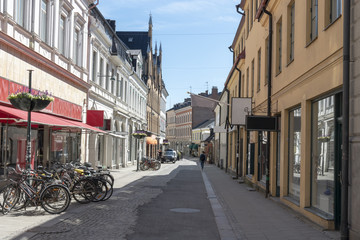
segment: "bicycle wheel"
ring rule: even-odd
[[[69,205],[71,200],[69,191],[65,186],[61,185],[53,184],[55,185],[50,185],[45,188],[42,192],[40,196],[41,205],[45,211],[51,214],[58,214],[64,211],[68,208]]]
[[[75,182],[71,192],[75,200],[80,203],[88,203],[92,201],[97,194],[97,189],[95,184],[91,181],[87,179],[80,179],[79,181]]]
[[[145,171],[149,169],[149,164],[147,163],[141,163],[140,165],[140,169],[143,171]]]
[[[106,196],[105,196],[103,200],[102,198],[102,201],[106,201],[107,200],[112,196],[113,192],[113,186],[109,180],[105,179],[105,182],[108,189],[107,190]]]
[[[22,191],[20,191],[19,198],[16,204],[12,209],[16,211],[20,210],[27,207],[29,204],[30,206],[31,201],[28,199],[26,194]]]
[[[8,213],[17,203],[19,199],[20,194],[20,190],[21,189],[17,188],[16,184],[11,183],[2,189],[1,194],[1,203],[2,211],[4,215]]]
[[[161,163],[159,162],[155,162],[153,165],[153,169],[155,170],[159,170],[161,166]]]
[[[108,180],[111,184],[112,186],[114,183],[114,178],[111,174],[107,173],[102,173],[101,175],[104,179]]]
[[[105,179],[100,178],[96,177],[98,178],[93,178],[92,180],[95,184],[97,190],[97,194],[95,196],[92,200],[93,202],[97,202],[103,200],[106,196],[108,189]]]

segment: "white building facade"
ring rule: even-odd
[[[137,130],[146,129],[146,113],[147,87],[140,77],[142,73],[142,55],[140,50],[129,50],[127,46],[116,36],[115,21],[104,19],[98,9],[94,8],[91,13],[90,18],[90,33],[89,70],[90,68],[89,82],[91,86],[89,93],[89,100],[88,109],[91,111],[103,111],[103,117],[104,119],[102,129],[110,134],[106,135],[100,135],[92,137],[88,141],[97,147],[89,150],[89,156],[90,160],[93,164],[97,164],[112,168],[117,168],[124,167],[135,164],[137,159],[142,157],[138,150],[141,142],[132,137],[132,133]]]
[[[91,135],[95,136],[104,132],[85,123],[86,117],[86,106],[89,90],[91,85],[87,83],[88,79],[87,59],[88,35],[88,27],[87,22],[91,1],[84,1],[36,0],[32,1],[24,0],[10,1],[0,0],[0,82],[1,86],[0,97],[0,119],[2,146],[1,162],[12,165],[24,163],[26,136],[26,127],[10,122],[10,118],[17,122],[26,122],[27,118],[23,116],[23,111],[13,108],[7,98],[9,94],[31,88],[34,94],[47,91],[54,97],[54,101],[42,111],[32,113],[31,145],[31,166],[44,165],[55,162],[87,161],[87,136]]]

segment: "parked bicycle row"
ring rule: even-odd
[[[79,163],[68,163],[64,165],[56,162],[51,170],[46,170],[40,165],[37,170],[21,170],[18,165],[17,168],[7,167],[7,176],[6,180],[2,182],[0,192],[0,206],[4,215],[13,210],[25,209],[30,206],[41,207],[47,212],[53,214],[57,214],[65,211],[68,207],[71,200],[71,195],[78,203],[86,203],[103,201],[107,200],[112,196],[113,190],[114,178],[109,171],[104,170],[100,167],[96,170],[92,168],[91,164],[87,163],[83,165]]]

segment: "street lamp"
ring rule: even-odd
[[[147,135],[147,133],[143,130],[138,130],[136,131],[131,135],[135,138],[139,140],[140,140],[140,145],[139,150],[140,156],[138,156],[137,161],[137,170],[135,171],[139,171],[140,158],[142,154],[142,141]]]

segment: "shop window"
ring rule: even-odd
[[[52,132],[51,143],[51,161],[55,162],[64,163],[68,163],[74,161],[80,161],[80,134],[76,133],[62,132]]]
[[[258,180],[263,182],[264,184],[266,181],[266,155],[267,137],[267,132],[259,132],[258,139],[258,151],[259,155],[258,158],[258,170],[259,174],[258,175],[259,179]]]
[[[297,108],[289,112],[289,141],[288,172],[288,196],[299,202],[300,199],[300,185],[301,163],[301,108]]]
[[[335,146],[334,142],[335,128],[334,105],[334,96],[331,96],[324,99],[317,101],[312,104],[312,156],[311,163],[312,168],[311,177],[311,206],[333,216],[334,211],[335,175],[334,177],[335,167]]]

